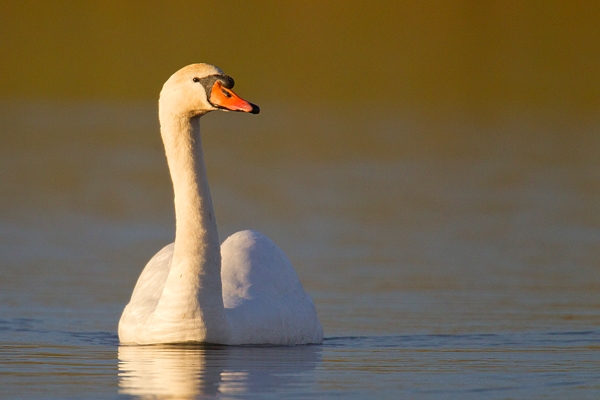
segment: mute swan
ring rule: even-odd
[[[310,297],[305,293],[297,275],[287,257],[270,239],[255,231],[241,231],[231,236],[219,247],[217,228],[206,174],[200,134],[200,117],[214,110],[237,111],[259,114],[259,107],[242,99],[233,92],[234,81],[220,69],[208,64],[192,64],[183,68],[171,76],[164,85],[159,98],[159,117],[162,136],[174,189],[176,225],[175,241],[158,252],[148,263],[138,279],[131,298],[120,319],[118,331],[120,341],[125,344],[145,344],[191,342],[202,342],[233,345],[250,344],[269,344],[278,345],[322,343],[323,331]]]

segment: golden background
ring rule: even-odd
[[[163,82],[178,68],[191,62],[209,62],[217,65],[236,78],[238,89],[255,101],[326,104],[341,106],[352,104],[417,109],[423,112],[458,111],[479,116],[517,109],[546,110],[588,115],[597,113],[600,96],[600,1],[291,1],[175,1],[153,2],[131,1],[24,1],[0,1],[0,99],[53,100],[155,100]]]

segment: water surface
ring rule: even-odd
[[[0,383],[7,398],[135,398],[148,396],[186,398],[596,398],[600,392],[599,354],[600,224],[597,211],[600,204],[599,140],[593,125],[546,125],[524,120],[493,128],[463,121],[438,125],[397,113],[368,113],[359,119],[354,112],[325,114],[273,108],[263,121],[232,114],[206,117],[204,144],[221,239],[238,230],[252,228],[267,234],[286,251],[317,307],[326,335],[323,345],[299,347],[119,346],[116,330],[118,318],[146,261],[173,238],[172,193],[152,105],[83,105],[5,104],[1,110],[3,123],[0,166]],[[36,110],[36,119],[21,118]]]

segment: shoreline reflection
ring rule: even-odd
[[[306,378],[313,379],[313,375],[305,373],[315,369],[316,365],[322,361],[322,346],[264,347],[236,347],[195,344],[185,345],[118,346],[119,393],[138,396],[150,396],[186,399],[201,395],[229,394],[270,392],[301,383],[305,383]]]

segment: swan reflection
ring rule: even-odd
[[[313,378],[310,373],[321,360],[321,346],[267,347],[237,347],[202,345],[155,345],[153,346],[120,346],[118,351],[119,365],[119,393],[140,396],[164,397],[185,399],[203,395],[271,392],[292,385],[308,385]]]

